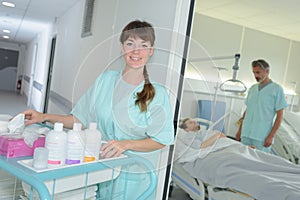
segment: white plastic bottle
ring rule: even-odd
[[[54,130],[48,131],[50,132],[46,135],[45,146],[49,151],[48,158],[48,168],[57,167],[61,166],[65,164],[66,154],[67,135],[66,134],[63,130],[63,124],[61,123],[55,123],[54,126]]]
[[[77,164],[82,162],[83,160],[84,154],[85,138],[83,138],[84,134],[82,134],[82,129],[81,131],[82,125],[79,123],[74,123],[73,125],[73,129],[69,131],[68,130],[67,139],[67,151],[66,164]]]
[[[93,122],[91,122],[88,129],[85,129],[86,144],[85,149],[84,162],[89,162],[94,161],[99,159],[99,155],[101,144],[102,135],[101,135],[100,131],[97,130],[97,124]]]

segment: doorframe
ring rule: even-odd
[[[180,113],[180,108],[181,98],[183,91],[184,72],[187,64],[187,60],[191,35],[194,16],[194,11],[196,0],[190,0],[188,4],[183,4],[183,1],[179,6],[179,10],[182,10],[182,6],[188,6],[183,10],[187,9],[187,12],[180,12],[181,15],[177,15],[178,24],[177,31],[185,36],[183,43],[183,50],[181,59],[176,59],[176,63],[172,63],[170,66],[180,66],[180,74],[178,82],[178,86],[176,98],[172,101],[172,97],[170,97],[172,103],[175,102],[174,107],[173,107],[175,111],[173,117],[174,131],[176,134],[178,124],[178,120]],[[172,173],[174,154],[174,145],[170,145],[169,152],[168,152],[166,172],[164,177],[163,194],[162,199],[164,200],[168,199]],[[172,86],[172,77],[169,76],[167,80],[168,84]],[[186,20],[183,24],[183,16]],[[174,58],[172,61],[175,61],[175,56]]]
[[[45,113],[47,113],[49,104],[50,95],[51,83],[53,67],[55,52],[56,42],[57,38],[56,35],[52,37],[51,44],[50,55],[49,62],[48,73],[46,87],[44,102],[44,106],[43,111]]]

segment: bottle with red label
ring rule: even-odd
[[[66,132],[63,131],[63,124],[61,123],[55,123],[54,126],[54,130],[48,131],[50,132],[46,135],[45,146],[49,151],[48,158],[48,168],[58,167],[64,165],[65,165],[67,146],[67,136]]]

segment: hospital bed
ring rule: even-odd
[[[272,149],[276,155],[280,156],[289,160],[294,163],[299,164],[300,152],[300,143],[299,145],[300,137],[300,113],[296,113],[286,110],[284,114],[284,117],[280,126],[275,136],[274,140],[274,144],[272,145]]]
[[[172,172],[172,184],[174,184],[184,190],[190,197],[191,198],[195,200],[204,200],[207,195],[205,192],[205,187],[202,181],[192,177],[184,170],[180,163],[176,162],[174,162]]]
[[[191,199],[196,200],[202,200],[206,199],[211,200],[252,200],[254,199],[246,194],[242,193],[241,193],[235,190],[227,188],[221,188],[210,185],[207,184],[198,179],[193,177],[187,172],[183,168],[181,164],[177,162],[176,161],[173,165],[172,177],[172,181],[174,185],[179,187],[183,190],[189,195]]]
[[[175,159],[173,164],[172,175],[171,174],[173,184],[174,184],[184,190],[192,199],[197,200],[202,200],[206,199],[211,200],[253,200],[253,198],[246,194],[237,191],[233,189],[225,188],[221,188],[209,185],[198,179],[191,176],[182,166],[176,159],[176,145],[175,147]],[[202,118],[192,118],[199,123],[202,130],[206,130],[214,124],[210,121]],[[178,127],[177,133],[182,130]]]
[[[183,168],[180,163],[176,161],[176,158],[173,164],[172,175],[172,184],[179,187],[185,191],[190,197],[191,198],[195,200],[204,200],[207,195],[206,192],[204,184],[202,181],[195,178],[189,175]],[[200,125],[201,130],[202,129],[207,130],[212,123],[211,121],[201,118],[194,118]],[[178,131],[182,130],[178,128]],[[175,157],[176,157],[176,153],[175,152]],[[175,148],[176,150],[176,145]]]

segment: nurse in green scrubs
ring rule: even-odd
[[[167,145],[173,144],[174,140],[173,117],[170,105],[168,94],[164,86],[150,80],[146,66],[148,59],[152,56],[154,49],[155,34],[152,25],[146,22],[137,20],[129,23],[122,31],[120,38],[121,48],[126,64],[122,71],[114,71],[110,70],[106,71],[99,76],[95,82],[81,98],[68,116],[55,115],[51,114],[43,114],[32,110],[24,111],[27,120],[26,124],[48,121],[54,123],[58,121],[63,122],[65,127],[71,128],[74,122],[81,122],[86,128],[90,122],[97,122],[99,129],[103,135],[103,139],[109,142],[102,146],[102,150],[101,157],[106,158],[115,157],[126,151],[135,154],[142,156],[152,162],[154,167],[156,167],[156,161],[161,149]],[[137,164],[122,169],[121,173],[115,182],[113,188],[113,193],[107,192],[111,186],[103,184],[100,190],[101,195],[101,199],[136,199],[149,186],[149,177],[147,172],[143,172],[141,167]],[[154,193],[149,199],[155,199]]]
[[[248,94],[245,102],[247,107],[247,109],[244,113],[241,119],[241,124],[236,134],[236,139],[244,144],[249,146],[253,146],[258,149],[269,153],[274,140],[275,135],[280,125],[283,118],[284,109],[288,106],[283,89],[280,85],[272,81],[269,76],[270,70],[270,66],[266,61],[262,59],[252,61],[252,70],[256,80],[258,83],[252,85],[248,92]]]

